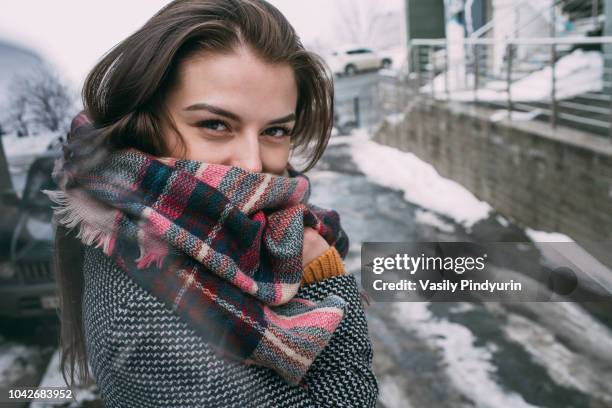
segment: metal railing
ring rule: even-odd
[[[533,2],[532,0],[525,0],[515,5],[514,4],[508,12],[497,15],[492,19],[481,27],[473,32],[469,37],[473,39],[490,37],[495,28],[500,25],[511,22],[514,27],[512,33],[514,37],[518,37],[521,30],[532,24],[533,18],[526,22],[521,20],[521,9],[527,6],[531,6]],[[560,3],[563,0],[556,0],[550,4],[535,10],[532,14],[535,16],[544,14],[553,7]]]
[[[453,100],[498,108],[499,118],[504,116],[510,119],[547,119],[553,129],[562,124],[612,138],[612,37],[569,37],[511,38],[504,40],[484,38],[466,38],[456,44],[443,39],[414,39],[410,41],[408,59],[411,74],[413,91],[418,94],[430,96],[435,99]],[[529,53],[529,49],[537,50]]]
[[[584,29],[592,28],[602,23],[603,3],[599,0],[550,0],[550,4],[540,5],[534,4],[533,0],[523,0],[495,14],[491,20],[473,32],[469,37],[474,39],[479,38],[493,38],[494,31],[501,26],[512,26],[511,30],[506,33],[507,38],[525,37],[529,31],[542,29],[550,31],[556,29],[556,24],[561,21],[564,15],[569,16],[574,30],[580,36],[585,35]],[[536,27],[541,25],[543,21],[550,27]]]

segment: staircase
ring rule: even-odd
[[[557,101],[557,124],[608,137],[610,132],[612,101],[612,63],[611,59],[605,59],[604,78],[604,89],[599,92],[591,92],[583,94],[564,100]],[[554,7],[555,17],[555,36],[568,38],[597,37],[602,35],[605,22],[605,18],[603,0],[557,0],[545,10],[541,10],[543,14],[550,16],[549,24],[552,20],[552,12]],[[513,61],[512,79],[518,80],[550,65],[551,47],[535,47],[532,51],[522,54],[518,60]],[[536,120],[551,121],[552,109],[549,101],[541,102],[527,102],[515,104],[514,109],[526,112],[541,112],[536,116]],[[601,44],[562,44],[554,46],[557,61],[579,48],[588,51],[596,51],[603,52]],[[516,28],[516,32],[525,31],[530,25],[534,23],[534,19],[527,19],[522,25]],[[475,34],[491,37],[491,33],[495,28],[495,24],[491,24],[489,28]],[[485,102],[476,102],[480,105],[488,105],[500,108],[499,104],[493,104]],[[488,76],[488,80],[495,80],[504,79]],[[509,9],[507,13],[514,13],[515,9]],[[504,56],[504,66],[508,57]],[[518,3],[516,7],[521,7],[522,3]],[[553,32],[550,25],[549,30]]]
[[[612,99],[609,94],[602,92],[592,92],[579,95],[573,98],[557,101],[557,125],[565,126],[605,137],[609,137],[609,129],[611,118]],[[530,112],[535,113],[533,119],[546,122],[550,122],[552,113],[549,101],[543,102],[526,102],[514,104],[513,110],[523,112]],[[497,103],[478,102],[478,105],[496,109],[504,108]]]

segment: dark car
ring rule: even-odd
[[[58,189],[51,176],[55,159],[61,154],[56,148],[45,152],[34,160],[29,168],[22,197],[14,202],[14,207],[4,211],[5,225],[10,225],[10,232],[3,235],[0,258],[0,316],[18,318],[57,314],[58,301],[52,264],[54,235],[52,220],[52,201],[40,190],[45,189]]]

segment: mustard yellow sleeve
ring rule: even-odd
[[[311,261],[305,266],[301,286],[305,286],[317,282],[324,280],[331,277],[345,275],[345,269],[342,259],[334,246],[330,246],[328,249],[316,258]]]

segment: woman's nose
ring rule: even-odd
[[[262,172],[263,166],[262,162],[258,134],[254,135],[247,135],[239,139],[240,141],[234,152],[234,159],[231,165],[237,166],[245,170],[253,172]]]

